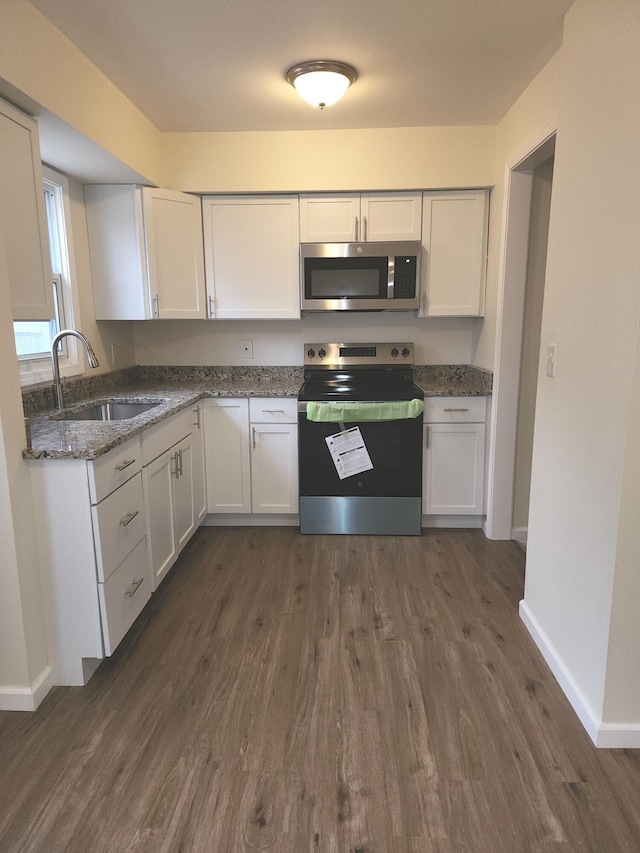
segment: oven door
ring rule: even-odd
[[[325,439],[341,430],[338,423],[309,421],[304,412],[299,412],[299,465],[300,519],[301,533],[373,533],[405,535],[419,535],[421,529],[423,417],[390,421],[345,423],[345,430],[358,425],[373,467],[341,480]]]

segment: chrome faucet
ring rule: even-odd
[[[51,354],[53,373],[53,386],[54,404],[58,412],[63,410],[63,398],[62,383],[60,375],[58,355],[58,343],[66,336],[73,336],[79,339],[83,344],[86,350],[88,362],[91,368],[96,368],[100,365],[91,345],[87,339],[81,332],[70,329],[66,330],[61,330],[53,339],[51,347]]]

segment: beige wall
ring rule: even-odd
[[[26,0],[3,0],[0,4],[0,94],[36,116],[45,110],[154,183],[162,184],[165,176],[160,133],[142,113],[65,37]]]
[[[170,187],[195,192],[266,192],[390,190],[491,186],[494,182],[494,159],[495,127],[398,128],[382,129],[249,133],[166,133],[163,137]]]

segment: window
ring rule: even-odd
[[[73,285],[72,255],[68,223],[70,219],[68,181],[64,176],[43,166],[45,208],[48,227],[55,316],[54,320],[32,322],[26,321],[14,322],[14,336],[23,385],[49,380],[52,374],[50,355],[51,342],[60,329],[73,327]],[[61,345],[59,361],[62,375],[68,375],[77,371],[78,354],[74,339],[65,338]]]

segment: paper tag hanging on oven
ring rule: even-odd
[[[374,468],[359,427],[354,427],[324,438],[329,449],[340,480]]]

